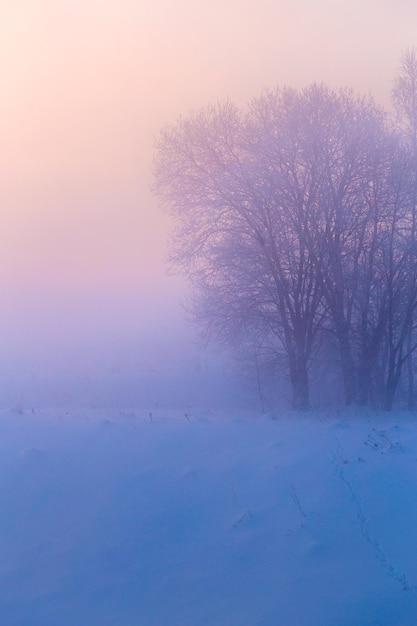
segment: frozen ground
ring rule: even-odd
[[[412,626],[417,623],[417,424],[415,414],[370,415],[353,413],[298,415],[278,412],[275,416],[238,409],[157,408],[45,408],[21,406],[0,411],[0,623],[9,626]]]

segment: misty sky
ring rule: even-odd
[[[164,261],[168,225],[151,194],[153,142],[161,127],[193,109],[226,97],[242,104],[268,86],[287,84],[300,87],[312,81],[324,81],[334,87],[345,85],[371,94],[387,105],[391,86],[403,49],[417,43],[417,3],[407,0],[317,0],[212,0],[204,4],[184,0],[0,0],[1,151],[0,184],[1,201],[0,258],[0,376],[20,369],[34,373],[76,367],[136,367],[147,354],[174,350],[181,334],[181,281],[167,276]]]

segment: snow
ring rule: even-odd
[[[10,626],[225,626],[411,626],[417,623],[417,424],[413,413],[329,412],[263,414],[247,408],[167,408],[43,407],[20,406],[0,411],[0,607],[1,623]]]

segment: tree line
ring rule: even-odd
[[[394,115],[376,104],[372,98],[359,96],[346,89],[334,90],[320,83],[301,89],[281,87],[265,91],[242,111],[227,101],[180,118],[175,125],[163,129],[157,143],[155,166],[155,191],[175,221],[169,259],[183,272],[193,287],[193,315],[207,338],[235,348],[259,367],[259,363],[287,375],[291,383],[293,408],[306,410],[310,405],[311,372],[330,361],[336,364],[346,404],[374,405],[389,411],[399,399],[413,408],[416,394],[414,353],[417,347],[417,244],[416,240],[417,170],[417,56],[414,48],[404,53],[392,93]]]

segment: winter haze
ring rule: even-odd
[[[187,329],[180,304],[186,290],[180,279],[168,275],[164,259],[169,225],[151,192],[154,140],[163,126],[194,109],[227,97],[241,105],[268,85],[287,84],[299,87],[314,81],[323,81],[334,87],[347,85],[387,103],[401,52],[414,42],[417,7],[412,2],[325,2],[215,1],[203,4],[182,0],[122,0],[86,1],[22,0],[0,3],[0,54],[2,89],[0,125],[2,150],[1,179],[0,281],[3,299],[0,314],[0,375],[88,374],[195,366],[191,332]]]
[[[345,87],[370,95],[389,111],[393,86],[403,110],[417,92],[417,82],[396,81],[406,55],[417,72],[417,3],[407,0],[209,0],[0,0],[0,196],[0,625],[9,626],[415,626],[417,611],[416,339],[417,283],[417,108],[400,133],[385,127],[376,106],[338,90]],[[206,286],[206,319],[244,354],[253,377],[237,376],[225,356],[199,347],[182,307],[190,294],[184,278],[170,275],[166,262],[172,208],[179,211],[183,228],[183,265],[194,284]],[[267,88],[289,85],[252,110],[251,126],[245,105]],[[281,339],[273,370],[258,348],[274,348]],[[162,191],[172,204],[164,215],[155,196]],[[343,193],[334,201],[332,181],[339,176]],[[301,173],[301,205],[291,183]],[[344,229],[331,227],[335,207]],[[352,315],[343,317],[346,293]],[[309,379],[315,395],[309,403]]]

